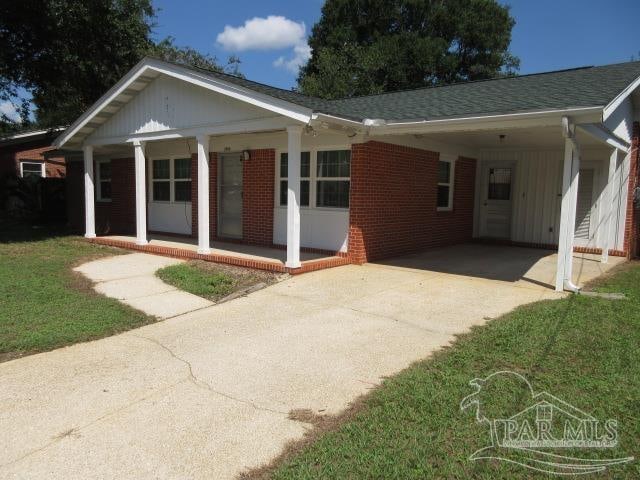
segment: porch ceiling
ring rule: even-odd
[[[555,127],[543,127],[500,129],[429,134],[422,137],[436,141],[478,149],[522,148],[543,149],[564,149],[564,139],[562,134],[561,125]],[[585,147],[590,148],[606,147],[603,143],[584,133],[578,132],[577,137],[580,144]],[[500,135],[505,135],[501,140]]]

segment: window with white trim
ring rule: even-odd
[[[453,160],[445,159],[440,159],[438,162],[437,177],[437,210],[442,211],[452,210],[453,206],[454,174],[455,163]]]
[[[20,162],[20,173],[22,178],[26,178],[32,176],[45,177],[45,167],[43,162]]]
[[[96,162],[97,172],[97,201],[111,201],[112,196],[111,189],[111,160],[100,160]]]
[[[350,164],[351,154],[350,150],[334,150],[330,151],[317,151],[316,207],[349,208],[350,177]]]
[[[301,152],[301,169],[300,174],[301,178],[300,183],[300,206],[305,207],[309,207],[310,195],[310,181],[311,167],[310,163],[311,155],[309,151],[305,152]],[[285,152],[280,154],[280,163],[279,167],[280,177],[280,194],[279,198],[280,206],[286,206],[288,201],[288,153]]]
[[[349,208],[350,170],[351,151],[347,149],[312,150],[301,152],[301,207],[316,208],[329,208],[344,209]],[[287,207],[288,169],[288,156],[287,152],[282,152],[277,166],[276,193],[276,205]]]
[[[152,184],[152,199],[154,202],[187,203],[191,202],[191,190],[192,186],[191,171],[191,158],[168,158],[164,159],[152,159],[152,176],[151,180]]]

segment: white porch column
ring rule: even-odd
[[[288,140],[288,185],[287,208],[287,257],[286,266],[290,268],[297,268],[301,266],[300,257],[300,186],[301,164],[301,148],[302,126],[287,126]]]
[[[602,245],[601,263],[608,263],[608,254],[611,242],[610,240],[613,224],[613,214],[614,210],[613,206],[614,192],[615,176],[618,164],[619,152],[618,148],[614,148],[610,156],[608,170],[608,178],[603,197],[603,201],[604,237]]]
[[[144,151],[145,143],[134,139],[135,167],[135,180],[136,202],[136,245],[145,245],[148,243],[147,236],[146,202],[146,163]]]
[[[197,141],[197,153],[198,157],[197,162],[198,190],[198,254],[210,254],[209,225],[209,207],[210,203],[209,180],[209,155],[210,137],[207,135],[200,135],[196,137]]]
[[[84,176],[85,198],[85,238],[96,238],[95,227],[95,205],[94,182],[93,146],[83,146],[84,166]]]
[[[558,251],[556,285],[556,291],[576,291],[577,287],[572,282],[573,250],[579,177],[580,161],[580,155],[575,138],[575,130],[565,117],[563,123],[565,138],[565,147],[563,173],[563,183]]]

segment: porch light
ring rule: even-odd
[[[505,134],[500,134],[499,137],[499,142],[500,144],[504,144],[504,143],[506,136]]]
[[[250,160],[250,151],[248,150],[243,150],[242,155],[242,159],[243,161],[247,161]]]

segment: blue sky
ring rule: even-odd
[[[231,54],[237,54],[242,61],[241,70],[249,79],[285,88],[294,87],[296,78],[295,65],[306,57],[305,40],[313,25],[319,18],[323,0],[234,0],[230,2],[199,0],[157,0],[153,2],[159,10],[155,37],[174,36],[178,45],[189,45],[201,51],[215,55],[222,63]],[[595,65],[628,61],[632,55],[640,59],[640,37],[637,33],[640,16],[640,0],[512,0],[500,2],[510,5],[516,22],[513,33],[511,51],[521,59],[521,74],[588,65]]]

